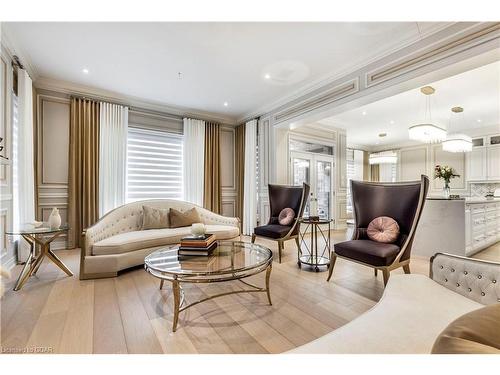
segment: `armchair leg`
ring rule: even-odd
[[[254,243],[256,238],[256,235],[254,234],[252,234],[251,241],[251,243]]]
[[[283,241],[278,241],[278,259],[279,263],[281,263],[281,259],[283,246]]]
[[[405,274],[409,274],[411,273],[410,270],[410,265],[408,264],[404,265],[403,264],[403,269]]]
[[[384,269],[382,270],[383,274],[384,286],[386,286],[390,276],[390,271],[386,269]]]
[[[331,252],[330,261],[328,272],[327,282],[329,281],[332,275],[336,260],[337,257],[336,256],[333,252]]]
[[[379,276],[378,275],[378,269],[376,268],[375,267],[374,272],[375,277]]]

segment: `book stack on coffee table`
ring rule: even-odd
[[[190,236],[182,238],[181,241],[178,252],[178,256],[209,256],[217,246],[217,242],[214,234],[206,234],[202,237],[196,237]]]

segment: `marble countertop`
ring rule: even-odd
[[[500,202],[500,197],[496,197],[492,199],[488,199],[483,197],[470,197],[450,198],[446,198],[438,196],[429,196],[425,199],[430,200],[434,200],[455,201],[465,201],[466,204],[472,204],[489,203],[493,203]]]

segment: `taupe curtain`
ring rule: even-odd
[[[221,213],[222,209],[221,194],[220,152],[220,125],[215,123],[205,122],[205,140],[204,163],[204,207],[216,213]]]
[[[380,169],[378,164],[372,164],[371,167],[371,176],[370,180],[373,182],[379,182],[380,180]]]
[[[237,193],[236,202],[235,213],[242,223],[243,219],[244,191],[244,176],[245,154],[245,123],[235,128],[235,163],[236,185]]]
[[[68,222],[70,227],[69,242],[75,247],[80,247],[82,231],[96,222],[99,216],[98,199],[99,183],[98,179],[99,173],[99,103],[91,100],[78,98],[71,98],[70,109],[69,156],[69,179],[68,196],[69,200],[68,213]]]

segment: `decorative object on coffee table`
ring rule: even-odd
[[[28,280],[32,276],[36,274],[44,258],[47,257],[69,276],[74,275],[67,267],[54,253],[50,248],[50,244],[61,235],[70,229],[67,225],[60,226],[56,229],[52,229],[48,223],[44,223],[42,226],[37,228],[33,225],[29,224],[16,230],[8,231],[5,234],[12,235],[21,235],[30,245],[30,253],[21,272],[14,288],[15,291],[20,290]],[[34,245],[39,245],[38,247]]]
[[[444,181],[443,194],[444,198],[449,198],[450,194],[450,180],[456,177],[460,177],[460,175],[456,173],[455,169],[449,166],[445,165],[446,166],[436,165],[434,171],[434,179],[443,179]]]
[[[145,258],[145,270],[152,275],[160,279],[160,289],[162,289],[165,280],[171,282],[174,300],[174,312],[172,330],[176,331],[180,312],[200,303],[214,298],[237,293],[243,293],[266,292],[269,304],[272,305],[269,286],[272,267],[272,253],[270,249],[256,244],[251,244],[238,241],[220,241],[216,250],[209,257],[191,257],[187,259],[178,256],[178,245],[170,246],[156,251]],[[216,283],[238,281],[249,288],[233,290],[210,296],[189,304],[185,304],[184,292],[181,286],[182,283]],[[265,282],[265,287],[260,287],[249,283],[243,280],[245,278],[266,271]]]
[[[217,245],[216,238],[214,234],[201,234],[203,235],[190,236],[182,238],[180,244],[178,252],[178,256],[208,256],[216,249]]]
[[[194,237],[200,238],[204,238],[206,231],[205,225],[202,223],[193,223],[191,226],[191,233],[193,236]]]
[[[298,221],[306,226],[303,231],[299,231],[301,245],[298,250],[298,261],[297,263],[300,269],[302,264],[308,265],[314,267],[315,271],[319,272],[319,266],[328,266],[330,262],[329,253],[330,255],[331,239],[331,224],[334,220],[330,219],[303,218]],[[318,232],[320,235],[324,242],[321,254],[318,256]],[[308,245],[304,235],[310,230],[310,248]]]

